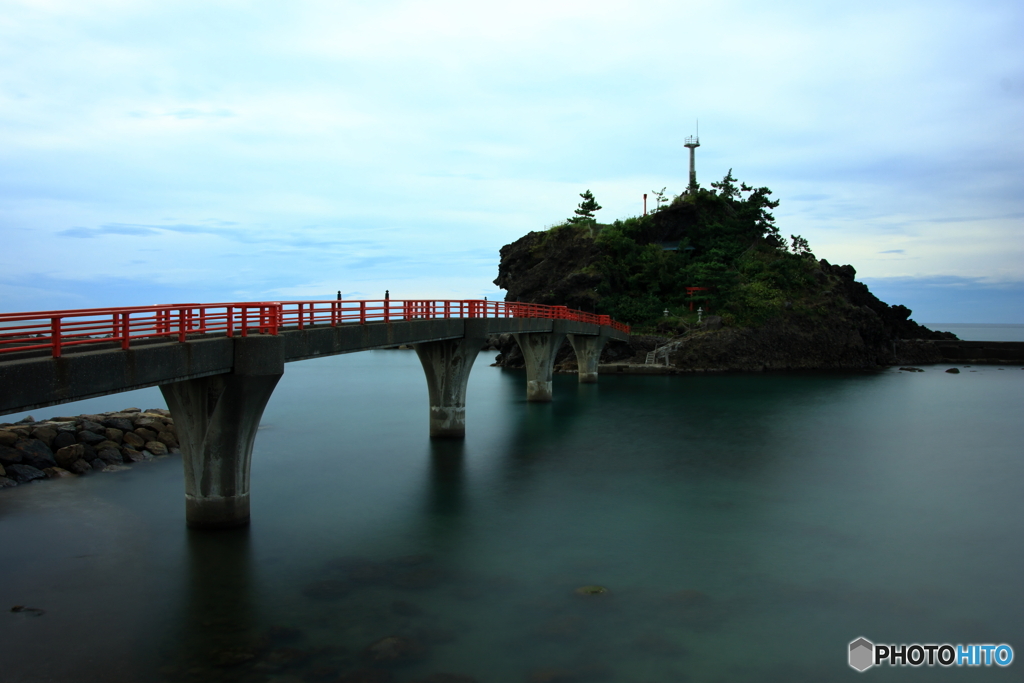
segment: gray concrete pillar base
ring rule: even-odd
[[[601,335],[579,335],[570,333],[567,336],[576,354],[578,369],[579,383],[598,383],[598,369],[601,352],[608,339]]]
[[[555,357],[566,335],[560,332],[542,332],[540,333],[515,333],[514,336],[523,354],[527,377],[527,402],[552,402],[552,376]]]
[[[552,381],[527,380],[527,400],[530,402],[551,402],[553,397],[552,385]]]
[[[218,529],[235,528],[248,525],[250,521],[249,504],[249,495],[247,494],[227,497],[216,497],[198,498],[186,494],[186,523],[189,528],[204,529]]]
[[[467,329],[467,336],[463,338],[414,344],[414,348],[424,370],[428,387],[430,414],[430,438],[465,438],[465,414],[466,396],[469,374],[486,338],[470,335]]]
[[[465,407],[460,407],[430,406],[430,437],[435,438],[465,438]]]

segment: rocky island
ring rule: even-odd
[[[565,306],[610,315],[633,326],[634,334],[630,344],[608,344],[601,363],[642,363],[655,351],[657,362],[680,371],[721,370],[733,371],[867,369],[896,364],[940,362],[943,358],[932,341],[957,339],[952,333],[931,331],[910,319],[911,309],[879,301],[857,277],[852,265],[835,265],[814,256],[806,239],[794,234],[784,240],[770,211],[779,205],[767,187],[755,188],[736,181],[731,171],[710,189],[694,187],[649,214],[601,225],[592,216],[596,202],[586,194],[575,216],[544,231],[530,233],[501,249],[499,271],[495,284],[507,291],[506,300]],[[522,358],[513,340],[497,339],[498,365],[521,368]],[[567,343],[556,358],[556,368],[571,372],[575,357]]]

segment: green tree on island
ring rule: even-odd
[[[595,220],[594,212],[604,208],[598,204],[592,192],[588,189],[583,193],[579,194],[584,201],[580,203],[574,212],[576,215],[568,219],[568,223],[577,223]]]
[[[733,325],[755,325],[785,310],[786,301],[799,302],[812,291],[816,284],[812,271],[818,266],[805,239],[796,236],[790,249],[782,238],[771,211],[779,205],[767,187],[753,187],[734,178],[731,168],[722,180],[711,183],[711,189],[702,188],[679,197],[648,215],[615,221],[594,237],[595,258],[589,269],[596,281],[591,294],[595,311],[640,325],[652,325],[663,318],[664,308],[678,315],[687,315],[691,304],[709,307]],[[686,290],[691,287],[704,288],[691,295]]]
[[[656,211],[662,210],[661,209],[662,204],[666,204],[670,201],[666,197],[667,186],[658,191],[652,191],[652,193],[656,203]]]

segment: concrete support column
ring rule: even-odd
[[[430,437],[435,438],[465,438],[465,413],[467,385],[471,369],[486,339],[468,336],[464,338],[421,343],[413,345],[425,372],[428,388],[430,408]]]
[[[527,378],[527,400],[531,402],[550,402],[552,398],[552,374],[555,356],[565,336],[563,332],[514,333],[515,338],[524,356]]]
[[[284,370],[284,338],[277,336],[257,335],[234,339],[234,368],[232,373],[181,381],[160,387],[176,425],[185,471],[186,523],[191,528],[227,528],[247,525],[250,519],[249,505],[250,467],[253,444],[263,411]]]
[[[601,353],[607,341],[607,337],[600,335],[578,335],[570,333],[567,336],[576,354],[578,367],[578,377],[580,383],[598,383],[598,367]]]

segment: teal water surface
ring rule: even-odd
[[[420,681],[442,672],[488,682],[622,681],[627,682],[849,680],[1021,680],[1023,661],[1006,668],[877,668],[859,675],[846,664],[846,644],[861,635],[877,643],[1008,643],[1022,654],[1024,515],[1021,411],[1024,373],[1019,366],[962,368],[957,376],[930,365],[923,373],[642,376],[602,376],[599,385],[578,385],[574,376],[556,376],[553,404],[527,404],[523,374],[489,367],[483,354],[470,380],[465,442],[431,442],[427,437],[427,389],[413,352],[362,353],[290,364],[269,405],[256,441],[252,474],[252,527],[240,532],[202,533],[185,530],[181,465],[176,457],[137,465],[125,472],[46,482],[0,492],[0,606],[28,605],[46,614],[0,612],[3,681]],[[606,586],[604,595],[578,595],[577,588]],[[378,661],[388,646],[395,661]],[[129,404],[115,396],[109,410]]]
[[[1024,341],[1024,324],[979,324],[957,323],[927,323],[926,327],[935,330],[948,331],[954,333],[959,339],[967,341],[996,341],[1000,342],[1015,341]]]

